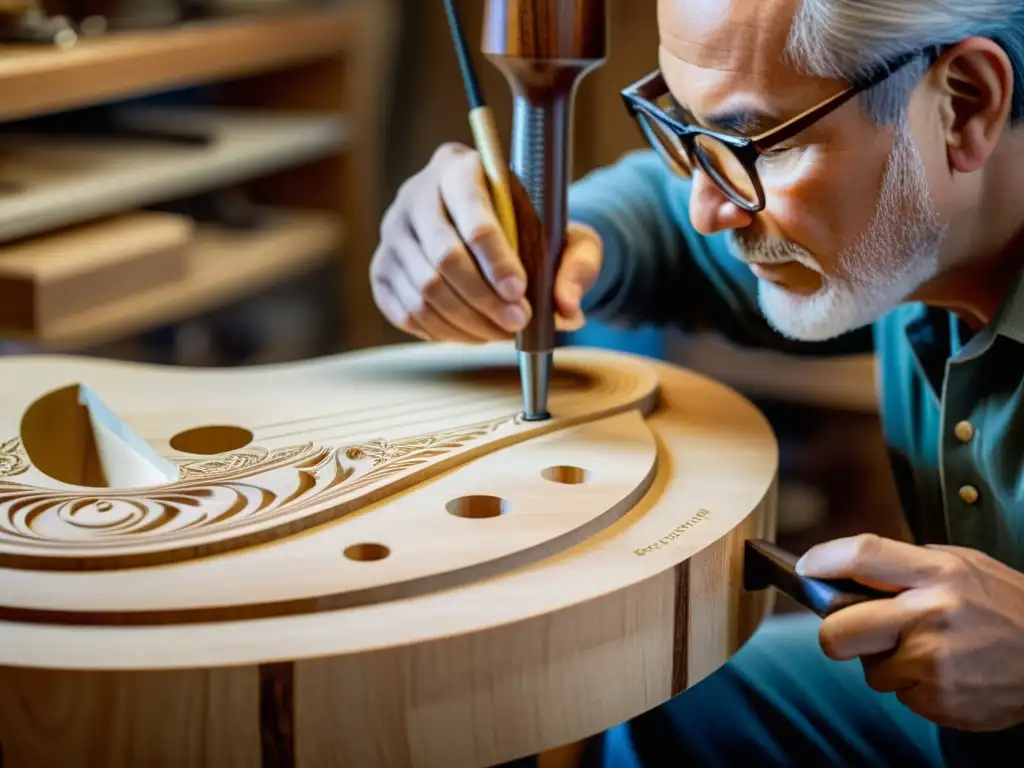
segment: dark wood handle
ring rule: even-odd
[[[602,61],[607,57],[608,41],[606,0],[483,0],[484,12],[482,51],[489,56],[504,56],[516,59],[563,61]]]
[[[824,617],[847,606],[871,600],[894,597],[892,593],[876,590],[852,580],[822,580],[800,576],[796,571],[797,556],[765,540],[748,540],[745,546],[744,571],[744,588],[749,591],[758,591],[771,587],[775,587],[818,615]]]
[[[526,352],[545,352],[554,349],[556,339],[554,289],[555,277],[561,264],[562,250],[552,253],[548,247],[545,229],[541,220],[518,176],[512,172],[509,177],[509,186],[516,223],[520,259],[525,270],[527,285],[525,298],[531,306],[532,314],[530,321],[517,335],[517,349]]]

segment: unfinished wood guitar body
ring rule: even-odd
[[[658,705],[720,666],[748,637],[768,608],[765,597],[740,588],[744,540],[772,535],[777,456],[773,433],[752,404],[718,384],[667,365],[613,352],[569,348],[557,352],[548,422],[524,422],[514,348],[504,344],[474,347],[414,344],[287,365],[221,370],[169,368],[58,356],[0,358],[0,761],[5,768],[51,767],[487,766],[587,737]]]

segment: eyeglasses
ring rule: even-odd
[[[779,144],[792,138],[841,106],[855,96],[882,82],[912,61],[924,55],[930,67],[943,51],[945,46],[932,46],[924,50],[899,56],[881,67],[879,71],[855,81],[846,89],[769,131],[750,137],[710,130],[696,125],[686,124],[671,117],[659,103],[672,97],[659,69],[620,92],[627,109],[637,122],[644,137],[673,170],[683,176],[690,176],[696,163],[731,201],[745,210],[756,214],[765,208],[765,193],[756,165],[759,157]]]

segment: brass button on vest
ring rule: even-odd
[[[977,502],[979,497],[979,493],[976,487],[969,485],[965,485],[960,488],[959,493],[960,497],[966,504],[971,505]]]
[[[954,427],[954,433],[958,440],[964,443],[968,443],[973,437],[975,433],[973,425],[966,421],[961,421]]]

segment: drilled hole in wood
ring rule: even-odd
[[[542,470],[541,474],[543,478],[549,481],[564,484],[582,484],[590,481],[590,472],[579,467],[564,465],[559,466],[552,466]]]
[[[454,516],[471,519],[482,519],[498,517],[509,512],[511,508],[510,504],[505,500],[497,497],[484,495],[475,495],[450,500],[446,506],[446,511]]]
[[[201,455],[212,455],[242,449],[254,440],[252,432],[244,428],[230,425],[210,425],[190,429],[176,434],[170,440],[171,447],[182,452]]]
[[[344,556],[351,560],[363,562],[370,562],[382,560],[386,558],[390,555],[390,550],[387,546],[377,543],[360,543],[347,547],[344,551]]]

